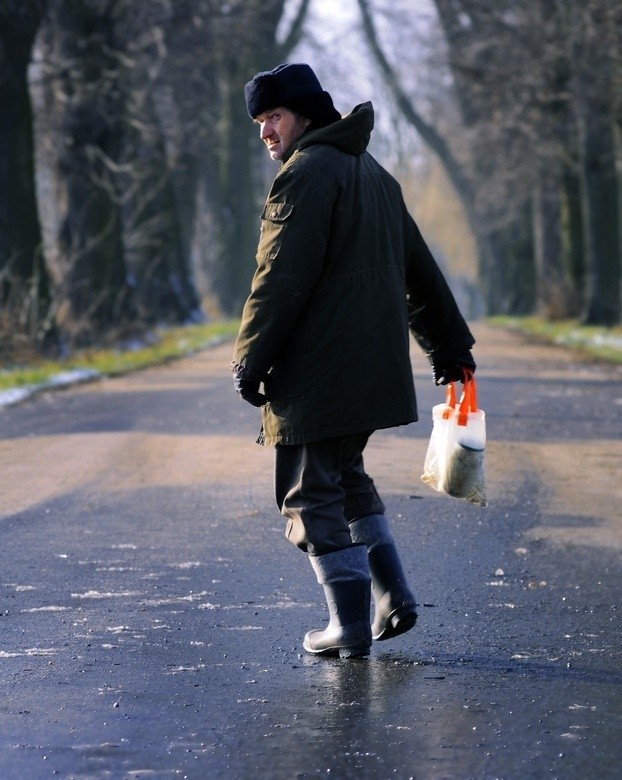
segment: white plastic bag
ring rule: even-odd
[[[465,379],[464,390],[460,401],[456,404],[454,384],[448,385],[445,403],[433,406],[433,428],[424,463],[424,471],[421,477],[422,481],[437,491],[477,504],[483,507],[487,506],[484,467],[484,457],[486,441],[485,411],[477,408],[477,397],[476,384],[473,375],[469,374]]]

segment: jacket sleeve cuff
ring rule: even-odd
[[[231,366],[233,374],[238,378],[253,381],[257,381],[261,382],[265,380],[266,376],[266,372],[261,372],[256,370],[250,369],[243,365],[232,361]]]

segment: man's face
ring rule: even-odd
[[[264,141],[272,160],[282,160],[287,151],[303,134],[310,123],[310,120],[299,115],[284,107],[278,107],[259,114],[254,120],[260,127],[260,138]]]

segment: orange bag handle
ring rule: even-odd
[[[468,412],[475,412],[478,410],[477,401],[477,394],[476,381],[472,372],[463,368],[464,378],[464,389],[460,400],[457,424],[461,426],[467,426]]]
[[[477,391],[476,382],[473,373],[467,369],[463,369],[464,380],[463,380],[464,388],[458,404],[456,400],[455,384],[452,382],[447,385],[445,403],[447,408],[443,411],[442,418],[447,419],[451,416],[452,412],[457,409],[458,413],[457,425],[466,426],[469,412],[475,412],[478,410],[477,401]]]
[[[456,399],[454,383],[448,383],[446,390],[446,408],[443,412],[442,418],[446,420],[450,417],[456,405]]]

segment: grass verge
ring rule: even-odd
[[[234,320],[213,323],[155,330],[148,343],[142,343],[137,346],[112,349],[91,349],[78,352],[65,360],[59,361],[44,360],[31,362],[26,366],[17,365],[4,367],[0,372],[0,390],[38,385],[48,381],[56,375],[74,371],[94,372],[106,376],[114,376],[161,363],[177,357],[181,357],[223,340],[234,337],[237,332],[240,322]]]
[[[0,370],[0,391],[10,389],[36,386],[50,381],[53,377],[75,371],[91,372],[95,375],[114,376],[161,363],[205,348],[214,343],[234,337],[239,327],[239,320],[230,320],[220,322],[163,329],[158,329],[152,334],[151,343],[122,348],[81,351],[62,361],[35,361],[23,366],[17,365],[7,366]],[[611,328],[582,326],[576,321],[549,322],[535,317],[506,317],[498,316],[486,320],[493,326],[513,329],[548,342],[563,346],[597,359],[622,364],[622,327]]]
[[[499,317],[492,317],[487,320],[491,325],[513,329],[544,341],[569,348],[592,358],[622,364],[622,326],[610,327],[585,326],[574,320],[570,320],[551,322],[535,317]]]

